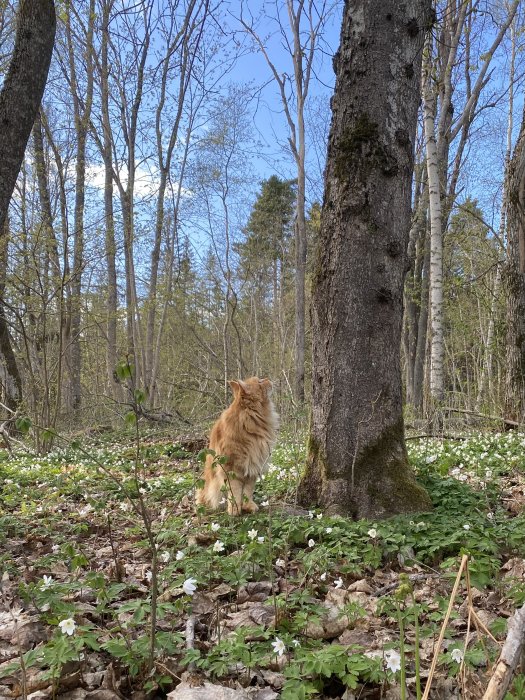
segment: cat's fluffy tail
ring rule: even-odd
[[[204,505],[215,511],[219,506],[223,496],[222,490],[224,483],[224,477],[221,467],[213,467],[213,457],[208,455],[203,477],[205,482],[204,488],[198,490],[196,494],[196,501],[197,505]]]

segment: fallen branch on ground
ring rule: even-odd
[[[514,613],[508,624],[508,633],[498,661],[482,700],[500,700],[504,697],[509,686],[517,666],[521,658],[525,641],[525,603],[521,608]]]

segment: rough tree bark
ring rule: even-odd
[[[508,174],[507,235],[507,261],[504,272],[504,277],[507,296],[507,333],[506,356],[505,405],[505,418],[521,422],[525,420],[525,109],[519,135],[509,167]]]
[[[40,105],[46,82],[54,44],[56,20],[53,0],[21,0],[18,11],[15,43],[11,61],[0,94],[0,250],[4,251],[1,257],[5,262],[7,254],[7,218],[8,208],[20,169],[31,130]],[[21,380],[10,338],[3,300],[4,281],[0,286],[0,358],[4,374],[3,381],[6,394],[5,399],[10,408],[16,408],[21,398]]]
[[[431,22],[431,0],[409,0],[401,4],[394,0],[348,0],[345,5],[340,47],[335,59],[337,73],[325,181],[325,190],[313,285],[312,318],[313,356],[313,414],[306,473],[299,487],[300,502],[319,505],[329,513],[349,514],[355,517],[386,517],[392,514],[431,508],[427,493],[417,485],[409,468],[404,438],[400,356],[404,278],[406,269],[416,122],[420,91],[419,82],[424,35]]]
[[[39,108],[46,82],[54,43],[56,20],[53,0],[21,0],[18,12],[15,45],[10,65],[0,95],[0,232],[4,232],[4,225],[10,200],[22,162],[33,124]]]

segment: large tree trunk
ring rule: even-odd
[[[508,240],[507,262],[505,270],[505,281],[507,296],[507,337],[505,403],[505,418],[522,422],[525,418],[525,212],[525,109],[519,136],[509,168],[508,183],[507,232]]]
[[[7,214],[10,201],[20,169],[31,130],[40,105],[46,82],[54,44],[56,20],[53,0],[21,0],[17,17],[17,27],[13,55],[0,94],[0,271],[2,278],[0,285],[0,364],[6,404],[14,411],[21,400],[21,380],[11,342],[3,299],[7,261]]]
[[[424,34],[431,20],[430,0],[409,0],[401,4],[394,0],[348,0],[345,5],[340,48],[335,60],[337,73],[325,182],[325,191],[313,287],[312,314],[313,359],[313,414],[307,469],[299,488],[300,502],[322,506],[328,513],[350,514],[355,517],[386,517],[395,513],[427,509],[431,504],[425,491],[417,485],[409,468],[404,439],[400,353],[402,327],[403,293],[410,215],[414,141],[420,90],[419,81]]]
[[[24,155],[33,124],[40,105],[47,78],[54,42],[56,20],[53,0],[21,0],[18,13],[15,44],[11,62],[0,93],[0,194],[0,236],[4,233],[8,207]]]
[[[3,401],[9,410],[16,411],[22,399],[22,382],[11,340],[4,302],[4,297],[6,281],[8,245],[8,226],[6,219],[3,232],[0,236],[0,394]]]

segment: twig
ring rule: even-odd
[[[419,574],[412,574],[408,577],[410,582],[416,582],[425,580],[429,578],[440,578],[442,574],[436,573],[424,573]],[[376,597],[381,597],[387,594],[399,586],[399,581],[386,585],[376,590],[373,595]]]
[[[450,407],[446,407],[442,409],[444,411],[460,413],[490,420],[502,422],[503,424],[515,427],[519,427],[525,425],[521,422],[513,421],[513,420],[505,418],[501,416],[496,416],[483,414],[478,412],[469,410]]]
[[[428,700],[431,688],[432,681],[439,655],[439,654],[454,602],[464,569],[468,561],[468,555],[464,553],[461,563],[450,598],[448,608],[443,622],[430,669],[422,700]]]
[[[170,676],[174,679],[180,681],[178,682],[182,682],[182,678],[176,674],[170,669],[166,666],[160,662],[156,660],[155,665],[161,672],[165,673]]]
[[[406,436],[405,441],[411,440],[415,440],[424,438],[428,438],[446,440],[466,440],[467,438],[466,436],[441,434],[424,433],[426,434],[421,434],[413,436]]]

